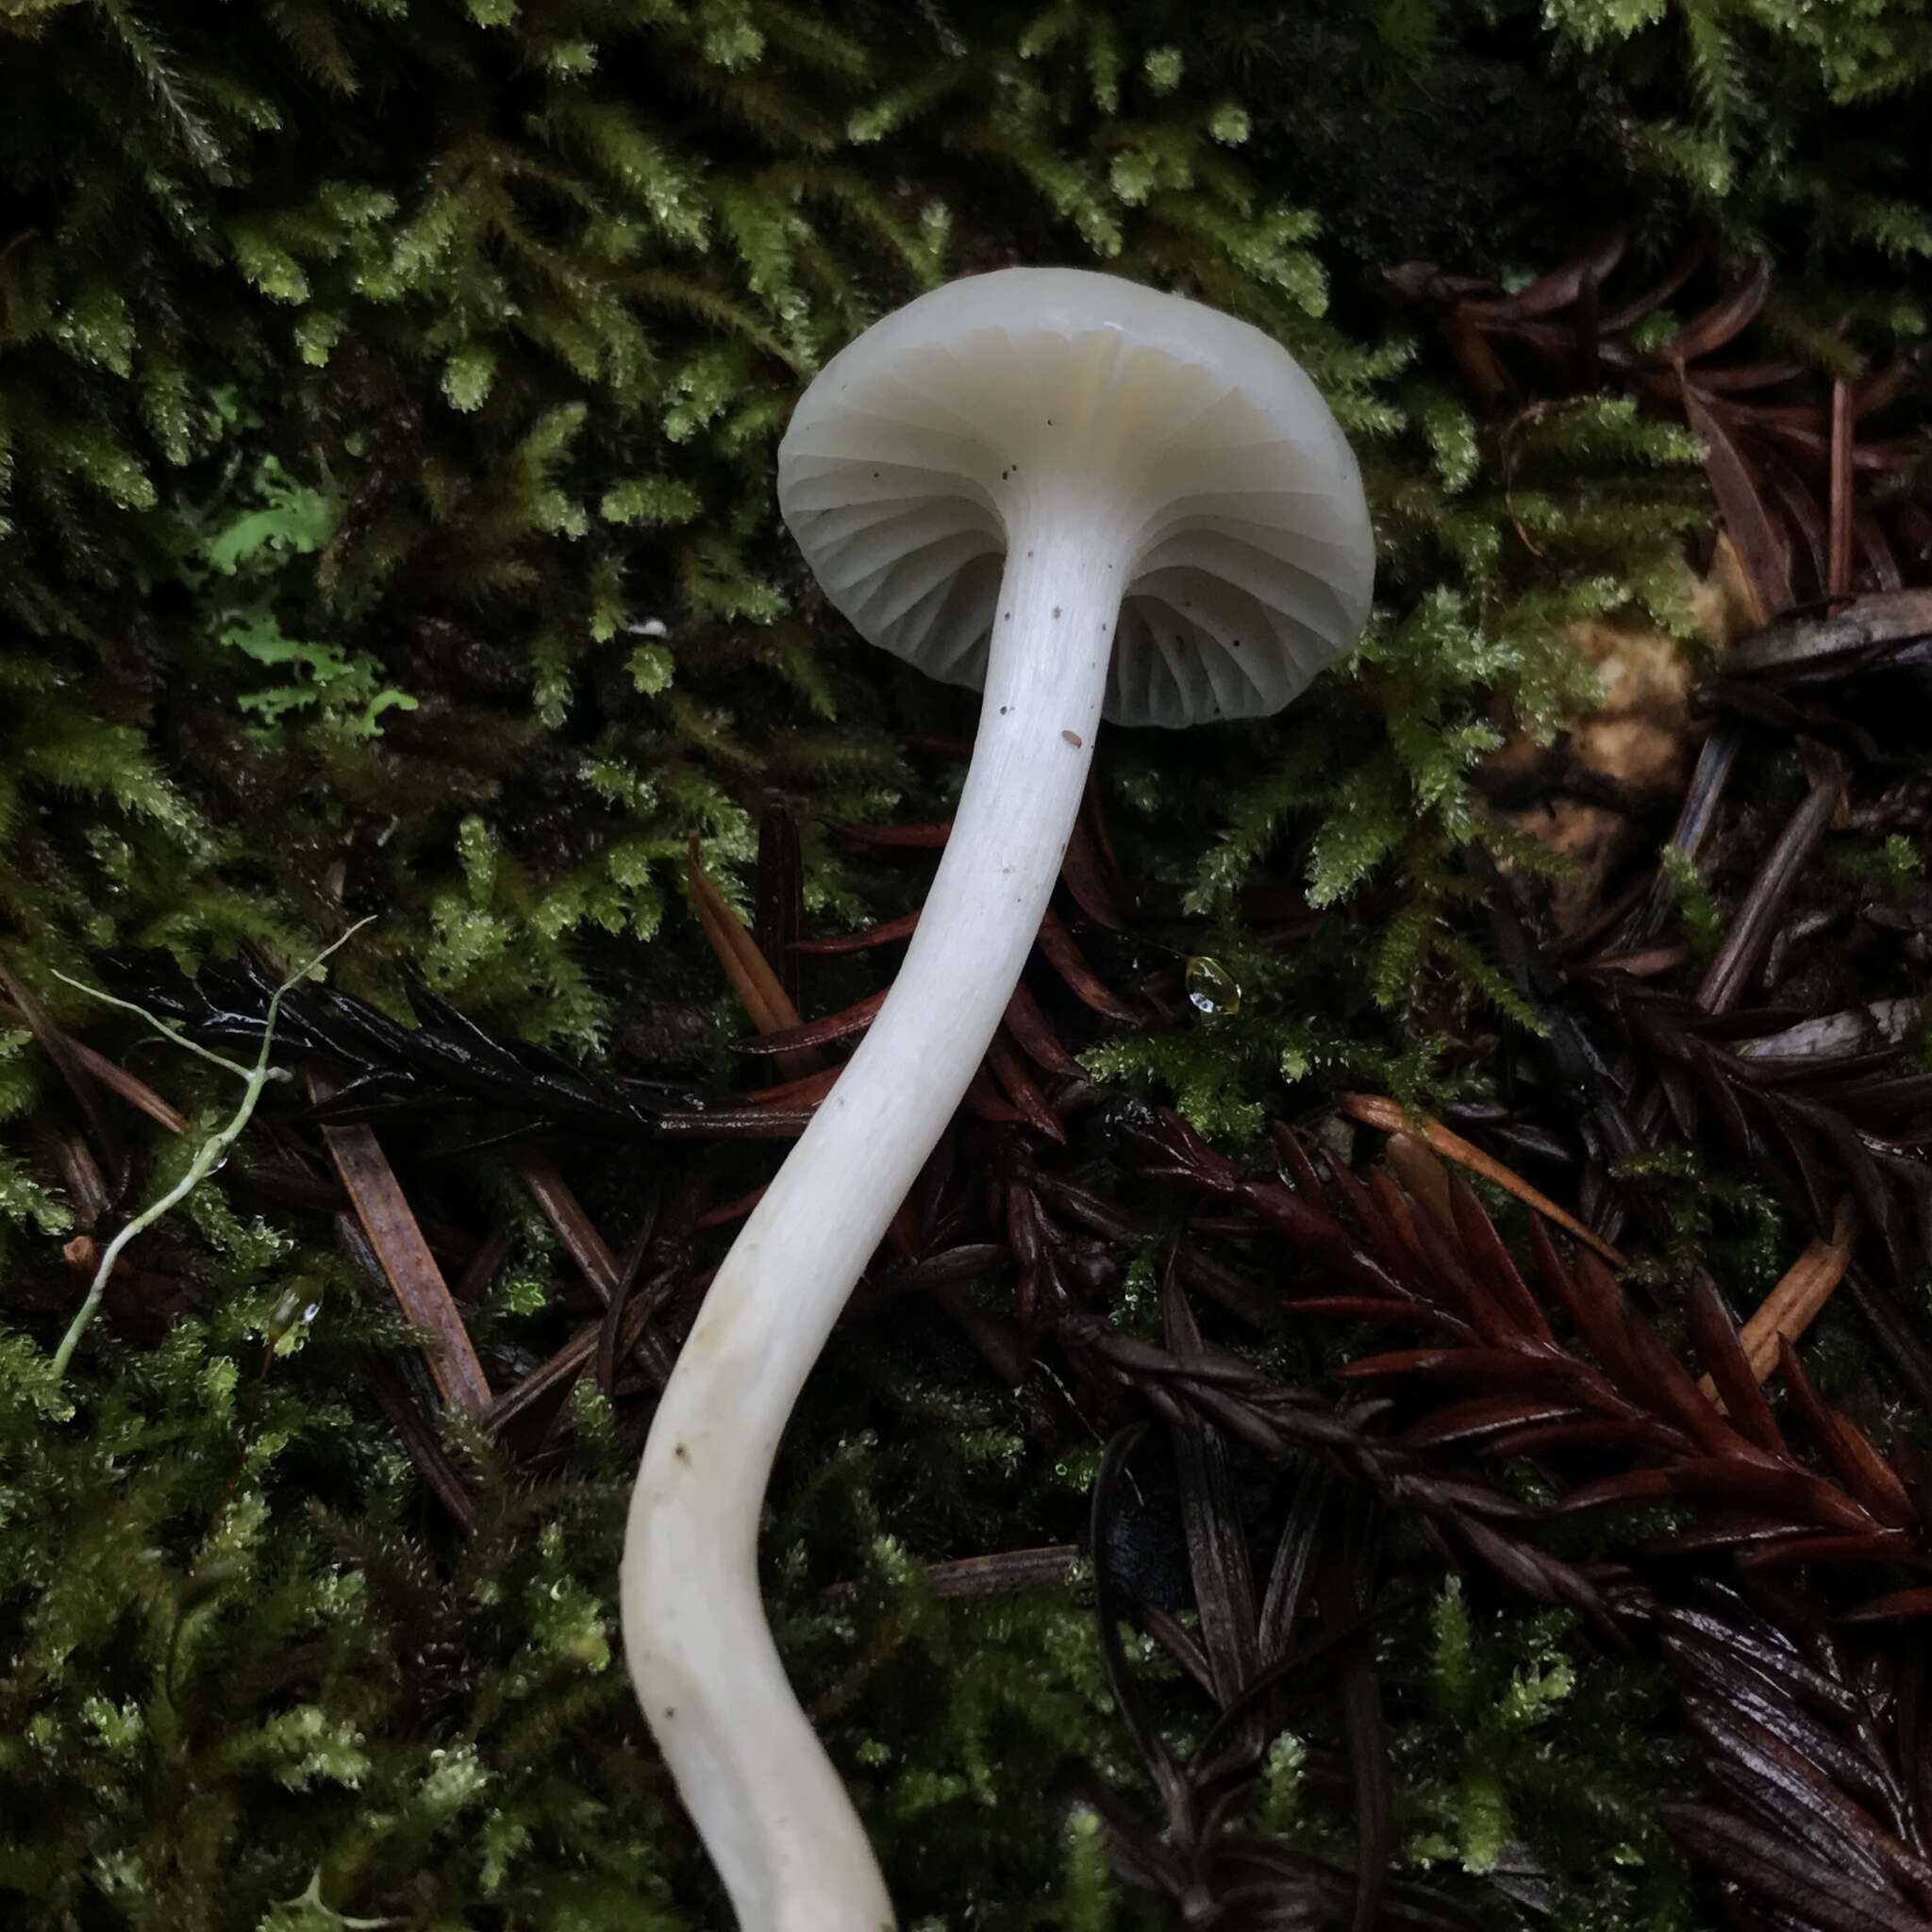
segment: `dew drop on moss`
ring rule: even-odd
[[[1190,1003],[1202,1014],[1216,1017],[1233,1014],[1240,1010],[1241,996],[1240,986],[1224,966],[1210,957],[1198,955],[1188,958],[1185,969],[1185,987]]]

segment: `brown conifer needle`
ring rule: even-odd
[[[325,1125],[321,1131],[366,1241],[407,1319],[427,1338],[426,1366],[443,1400],[475,1415],[489,1408],[493,1396],[474,1345],[445,1281],[374,1129],[364,1124]],[[310,1100],[318,1104],[329,1098],[334,1088],[325,1075],[309,1073]]]
[[[186,1132],[186,1117],[139,1077],[80,1041],[66,1036],[68,1045],[82,1067],[98,1082],[173,1134]],[[0,1000],[0,1024],[25,1024],[25,1016],[9,1001]]]
[[[1498,1186],[1588,1246],[1614,1269],[1628,1266],[1622,1252],[1500,1162],[1432,1118],[1412,1115],[1390,1097],[1346,1092],[1339,1097],[1338,1108],[1349,1119],[1391,1134],[1407,1134],[1424,1142],[1433,1152]]]
[[[800,1025],[800,1015],[753,938],[702,867],[698,837],[693,834],[689,844],[687,869],[689,891],[701,929],[757,1032],[766,1035]],[[801,1049],[780,1056],[780,1064],[793,1076],[816,1071],[824,1062],[815,1051]]]
[[[1741,1327],[1740,1338],[1755,1379],[1763,1384],[1778,1364],[1780,1336],[1794,1343],[1809,1326],[1845,1274],[1856,1241],[1857,1221],[1849,1197],[1840,1203],[1831,1235],[1812,1241]],[[1707,1398],[1718,1399],[1710,1376],[1702,1377],[1700,1386]]]

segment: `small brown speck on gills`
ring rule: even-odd
[[[663,1715],[666,1721],[674,1720],[676,1714],[675,1707],[664,1707]]]
[[[674,1456],[682,1462],[689,1463],[690,1457],[687,1446],[682,1442],[677,1442],[674,1448]]]
[[[1069,729],[1063,729],[1060,734],[1064,741],[1074,748],[1080,748],[1084,741],[1079,735]]]

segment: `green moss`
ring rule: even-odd
[[[1425,1629],[1403,1630],[1397,1642],[1427,1643],[1416,1692],[1423,1705],[1398,1733],[1397,1762],[1407,1794],[1407,1856],[1425,1867],[1488,1875],[1505,1890],[1564,1924],[1592,1928],[1688,1927],[1705,1923],[1690,1894],[1682,1859],[1656,1822],[1666,1794],[1695,1789],[1688,1752],[1667,1740],[1671,1695],[1643,1666],[1574,1645],[1568,1615],[1473,1606],[1453,1580],[1429,1607]]]

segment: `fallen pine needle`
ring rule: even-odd
[[[324,1125],[322,1134],[363,1235],[408,1321],[429,1340],[425,1364],[444,1402],[476,1415],[491,1404],[492,1394],[459,1311],[375,1131],[365,1124]],[[322,1075],[310,1074],[310,1097],[319,1104],[334,1090]]]
[[[1629,1265],[1623,1253],[1507,1168],[1456,1133],[1427,1116],[1412,1116],[1396,1102],[1385,1096],[1347,1093],[1339,1096],[1339,1108],[1347,1118],[1391,1134],[1407,1134],[1423,1141],[1434,1153],[1496,1185],[1584,1243],[1612,1267],[1621,1269]]]
[[[1795,1344],[1822,1310],[1846,1272],[1856,1239],[1856,1217],[1848,1199],[1840,1203],[1831,1235],[1812,1241],[1744,1324],[1739,1336],[1755,1379],[1762,1385],[1778,1364],[1780,1337]],[[1699,1382],[1707,1397],[1717,1401],[1716,1389],[1707,1375]]]
[[[69,1039],[68,1044],[80,1064],[100,1085],[111,1091],[170,1132],[179,1135],[187,1130],[187,1118],[136,1075],[78,1040]],[[0,1024],[25,1024],[25,1016],[9,1002],[0,1000]]]
[[[765,1035],[798,1027],[801,1016],[753,938],[702,867],[697,836],[691,835],[687,860],[688,887],[700,927],[758,1034]],[[824,1063],[817,1052],[801,1048],[778,1057],[780,1067],[795,1076],[814,1072]]]

